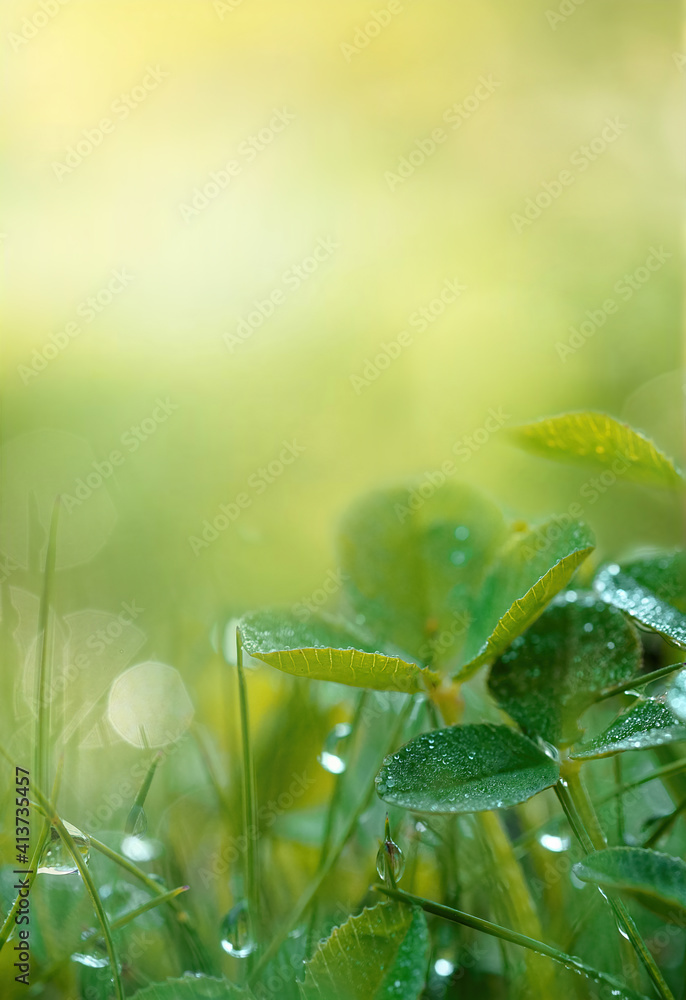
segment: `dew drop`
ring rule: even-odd
[[[353,727],[347,723],[336,724],[326,738],[322,752],[316,758],[323,768],[333,774],[340,774],[345,771],[347,764],[342,754],[342,744],[350,735]]]
[[[248,905],[246,900],[242,900],[233,907],[225,916],[221,925],[221,947],[228,954],[236,958],[246,958],[256,950],[256,943],[251,934]]]
[[[60,838],[56,828],[52,827],[37,869],[38,874],[65,875],[74,874],[79,871],[71,855],[66,849]],[[90,853],[90,839],[77,828],[67,822],[63,821],[65,827],[71,836],[81,856],[88,864]]]
[[[464,564],[467,558],[465,552],[458,550],[456,550],[451,553],[450,559],[453,564],[457,566]]]
[[[542,833],[539,838],[539,843],[547,850],[556,853],[560,853],[569,849],[570,845],[570,838],[557,836],[546,833]]]
[[[434,966],[434,970],[437,976],[444,978],[448,978],[453,972],[456,966],[450,961],[443,958],[436,959]]]
[[[391,885],[395,884],[401,879],[405,869],[405,861],[403,853],[399,846],[391,839],[389,820],[386,816],[385,838],[379,848],[376,859],[376,869],[381,880]]]
[[[453,535],[457,540],[464,541],[469,537],[470,533],[469,529],[465,526],[460,526],[456,527]]]

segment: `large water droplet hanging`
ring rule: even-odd
[[[340,774],[345,771],[347,763],[342,754],[344,743],[352,733],[352,726],[346,722],[335,725],[325,740],[324,747],[317,759],[323,768],[333,774]]]
[[[233,907],[227,914],[221,924],[221,946],[225,952],[237,958],[245,958],[254,952],[257,946],[251,934],[249,914],[247,901],[242,900]]]
[[[42,854],[37,871],[39,873],[55,875],[65,875],[77,873],[78,869],[72,857],[63,844],[55,827],[51,827],[50,835]],[[64,826],[72,838],[79,852],[87,864],[90,854],[90,839],[77,828],[63,820]]]
[[[382,881],[392,886],[401,879],[405,869],[405,860],[402,850],[391,838],[389,820],[387,815],[385,830],[385,838],[381,845],[377,854],[376,863],[377,872]]]

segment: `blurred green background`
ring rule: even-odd
[[[70,0],[66,3],[5,0],[0,15],[5,42],[2,224],[5,283],[2,361],[1,527],[3,619],[11,653],[2,726],[31,718],[29,661],[50,507],[58,491],[78,498],[62,516],[54,601],[68,636],[119,615],[123,601],[143,608],[106,670],[107,682],[130,662],[158,658],[181,671],[202,722],[219,723],[210,633],[217,618],[263,604],[294,604],[309,598],[335,571],[335,523],[350,501],[369,488],[436,470],[450,458],[457,473],[494,494],[513,515],[533,520],[577,502],[588,475],[520,454],[505,443],[502,427],[571,409],[604,409],[646,431],[679,459],[682,445],[680,193],[683,181],[679,127],[683,78],[679,4],[589,0],[555,18],[545,0],[431,0],[397,3],[253,0],[215,5],[209,0]],[[584,508],[605,557],[642,545],[674,545],[681,535],[677,501],[620,482]],[[79,793],[76,779],[89,745],[122,745],[111,731],[90,731],[97,709],[72,760],[71,786],[83,809],[91,775]],[[415,313],[436,299],[448,279],[466,287],[423,331]],[[191,540],[242,493],[241,514],[201,548]],[[610,298],[616,307],[571,353],[559,347]],[[255,676],[255,717],[267,711],[281,681],[264,669]],[[372,380],[367,366],[406,330],[413,340]],[[263,476],[288,441],[301,455]],[[77,483],[96,472],[103,480],[79,500]],[[210,187],[229,160],[237,165],[225,188]],[[660,268],[637,272],[656,248]],[[270,298],[277,303],[267,318],[254,312]],[[131,275],[104,293],[113,271]],[[611,141],[599,139],[609,120],[618,123]],[[113,450],[122,460],[105,475]]]

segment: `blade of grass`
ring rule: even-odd
[[[37,800],[37,804],[59,836],[80,874],[101,927],[109,960],[116,1000],[124,1000],[124,994],[118,965],[118,961],[108,918],[89,869],[85,860],[55,809],[53,803],[47,800],[38,787],[34,784],[33,792]]]
[[[200,966],[200,970],[209,975],[216,975],[219,971],[217,963],[212,958],[193,927],[188,913],[175,897],[167,901],[176,915],[178,925],[186,936],[190,946],[196,957]],[[129,873],[159,897],[166,895],[166,890],[130,860],[112,849],[95,837],[90,836],[91,847]]]
[[[565,953],[547,944],[495,923],[412,894],[375,883],[372,888],[397,901],[420,907],[426,912],[442,918],[482,932],[506,942],[516,945],[551,959],[570,970],[583,975],[598,983],[602,983],[620,991],[621,995],[646,1000],[641,995],[629,990],[611,975],[591,967],[574,956]]]
[[[591,850],[602,850],[608,845],[587,792],[580,778],[580,767],[576,762],[566,761],[562,766],[559,784],[563,797],[568,797],[577,814],[581,827],[580,843],[588,854],[588,843]],[[674,996],[655,961],[623,901],[614,897],[606,896],[619,925],[623,927],[636,954],[643,964],[659,995],[664,1000],[675,1000]]]
[[[52,512],[43,581],[43,588],[40,602],[36,654],[36,707],[37,713],[36,726],[34,771],[39,788],[46,788],[48,784],[50,732],[50,709],[51,701],[46,697],[50,671],[50,665],[48,659],[48,633],[50,604],[56,561],[56,543],[61,499],[58,495],[55,501]]]
[[[163,756],[159,751],[153,758],[149,766],[133,805],[126,820],[125,831],[130,834],[134,832],[139,821],[144,814],[144,804],[151,786],[156,770]]]
[[[372,780],[371,786],[365,790],[343,831],[323,865],[319,866],[314,876],[301,895],[286,921],[276,933],[253,970],[248,980],[248,985],[254,984],[258,975],[278,951],[290,932],[300,919],[315,898],[322,884],[340,857],[347,843],[352,835],[374,792],[374,784]],[[396,747],[400,736],[414,706],[414,699],[410,697],[399,714],[389,744],[389,753]]]
[[[240,630],[236,629],[237,669],[242,746],[243,772],[242,790],[243,794],[243,811],[244,833],[246,844],[246,868],[245,872],[248,912],[248,922],[250,935],[255,941],[258,947],[247,957],[247,968],[249,973],[259,953],[262,935],[259,892],[259,864],[257,840],[259,832],[257,820],[257,808],[255,772],[250,734],[249,711],[242,651],[242,641]]]
[[[669,665],[649,673],[645,673],[637,674],[620,683],[607,688],[600,692],[596,698],[596,702],[621,694],[633,688],[645,686],[653,682],[668,676],[677,670],[686,666],[684,662]]]

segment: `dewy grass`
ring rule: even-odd
[[[548,960],[632,1000],[649,988],[662,1000],[679,995],[686,965],[672,962],[683,942],[683,921],[673,907],[686,899],[685,758],[675,759],[672,744],[686,741],[686,673],[668,644],[686,636],[686,552],[671,552],[588,569],[594,535],[569,512],[534,528],[508,521],[496,505],[467,486],[446,483],[421,498],[411,485],[381,491],[357,505],[342,524],[339,606],[320,613],[265,610],[245,614],[237,631],[236,734],[226,732],[230,756],[226,789],[212,767],[222,742],[198,712],[192,761],[179,756],[150,795],[161,753],[153,752],[112,811],[109,835],[89,836],[91,848],[116,865],[121,879],[149,893],[109,919],[97,884],[56,804],[61,756],[49,799],[44,782],[52,775],[50,625],[59,503],[52,514],[36,640],[36,725],[31,805],[46,817],[31,859],[30,891],[47,839],[55,832],[77,870],[99,924],[83,941],[104,941],[116,1000],[129,993],[128,970],[137,982],[176,973],[188,995],[278,996],[280,1000],[310,1000],[332,983],[351,1000],[377,1000],[389,984],[405,1000],[493,999],[514,993],[545,999],[570,985]],[[580,414],[552,422],[550,437],[536,428],[522,433],[538,453],[568,449],[574,460],[612,464],[621,432],[613,425]],[[138,835],[177,775],[182,792],[166,809],[164,855],[139,865],[104,843],[113,833]],[[333,723],[352,714],[344,685],[358,689],[344,767],[324,802],[316,762]],[[267,719],[249,707],[244,652],[282,672],[290,696],[274,700]],[[682,489],[668,458],[644,440],[634,442],[631,476],[656,488]],[[154,908],[161,908],[157,939],[138,969],[112,935]],[[71,964],[44,932],[45,958],[34,955],[34,988],[77,978]],[[385,815],[391,814],[384,844],[394,865],[378,867],[382,883],[367,891]],[[675,945],[665,963],[654,920],[639,909],[643,898],[667,923]],[[500,965],[481,963],[472,932],[489,934],[501,947]],[[602,733],[594,747],[615,756],[612,765],[577,759],[587,733]],[[228,921],[243,934],[246,912],[252,948],[222,950]],[[653,781],[674,800],[670,813],[651,823]],[[181,987],[173,981],[152,983],[160,1000],[179,1000]],[[15,898],[0,930],[0,948],[10,937],[20,902]],[[222,921],[240,872],[246,890]],[[318,681],[335,683],[320,700],[311,694]],[[401,853],[411,860],[403,876],[418,894],[403,891]],[[650,773],[633,770],[640,759],[651,761]],[[426,914],[453,923],[449,934]],[[637,884],[630,911],[623,894]],[[644,670],[643,647],[650,650],[651,671]],[[623,448],[635,432],[621,426]],[[597,806],[618,805],[611,819]],[[619,856],[624,867],[615,878],[612,863]],[[627,740],[606,737],[627,727]],[[674,854],[652,850],[666,842]],[[189,801],[195,826],[185,822]]]

